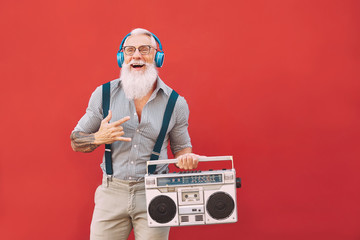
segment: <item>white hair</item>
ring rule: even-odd
[[[139,28],[135,28],[137,29],[133,29],[130,33],[130,36],[137,35],[146,35],[150,37],[151,41],[151,45],[156,48],[157,48],[157,44],[156,41],[151,32],[145,29]],[[125,41],[126,43],[126,40]]]

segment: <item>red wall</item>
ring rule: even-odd
[[[91,93],[97,86],[117,77],[119,73],[115,56],[122,38],[133,28],[142,27],[154,32],[161,39],[166,55],[164,67],[160,71],[160,77],[187,99],[190,107],[190,131],[195,152],[204,155],[234,155],[236,171],[243,181],[243,188],[238,191],[238,222],[234,224],[171,228],[171,239],[240,239],[245,240],[268,239],[340,239],[360,239],[359,142],[360,98],[359,94],[360,60],[360,2],[355,0],[251,0],[215,1],[209,0],[155,1],[96,1],[92,0],[32,1],[19,0],[0,2],[1,49],[0,54],[1,85],[0,190],[0,239],[88,239],[93,205],[93,194],[102,177],[99,166],[102,148],[90,154],[74,153],[70,147],[70,133],[84,112]]]

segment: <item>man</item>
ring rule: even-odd
[[[102,90],[101,86],[94,91],[91,97],[85,114],[80,120],[71,135],[71,144],[74,151],[91,152],[102,144],[111,144],[112,154],[113,178],[107,178],[104,161],[101,165],[104,173],[103,184],[98,187],[95,193],[95,207],[91,227],[91,239],[127,239],[133,227],[136,239],[168,239],[169,227],[151,228],[147,226],[146,204],[144,186],[144,176],[146,172],[146,161],[150,160],[150,157],[161,127],[165,108],[172,90],[158,76],[154,60],[158,61],[156,55],[158,50],[156,42],[162,45],[155,35],[144,29],[134,29],[123,41],[120,51],[123,56],[123,62],[118,64],[122,67],[120,79],[113,80],[110,84],[111,88],[110,97],[110,108],[108,116],[103,119],[102,98]],[[198,161],[198,155],[193,154],[190,139],[187,128],[188,124],[189,109],[184,98],[179,96],[175,105],[160,153],[160,159],[167,159],[167,146],[169,139],[171,149],[178,161],[177,166],[181,169],[193,169],[197,167]],[[167,165],[156,166],[156,172],[162,173],[168,171]]]

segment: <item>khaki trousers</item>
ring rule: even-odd
[[[106,177],[103,177],[103,183],[97,189],[95,193],[95,206],[92,218],[90,240],[126,240],[133,227],[134,229],[135,240],[164,240],[168,239],[170,227],[153,228],[149,228],[147,222],[147,215],[144,182],[137,182],[125,181],[113,178],[112,181],[107,181]]]

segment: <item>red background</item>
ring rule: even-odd
[[[195,152],[204,155],[234,155],[236,171],[243,181],[243,188],[238,191],[238,222],[234,224],[171,228],[170,239],[293,239],[360,239],[359,140],[360,100],[359,92],[360,62],[360,2],[355,0],[271,0],[236,0],[215,1],[211,0],[151,1],[80,0],[28,1],[21,0],[0,2],[1,50],[0,59],[1,81],[0,222],[0,239],[88,239],[93,205],[93,194],[101,178],[100,163],[102,148],[90,154],[74,153],[70,146],[70,133],[84,112],[90,95],[96,86],[118,77],[119,73],[115,56],[122,38],[135,27],[143,27],[153,32],[160,38],[166,54],[164,67],[159,71],[163,80],[187,99],[190,109],[190,132]]]

